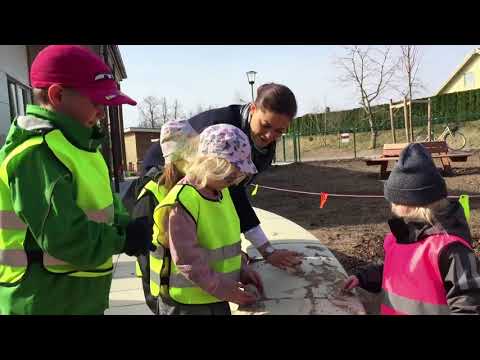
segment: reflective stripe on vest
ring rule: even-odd
[[[101,210],[88,210],[84,212],[87,216],[89,220],[100,223],[111,223],[111,219],[113,218],[114,214],[114,207],[115,206],[111,205]]]
[[[197,287],[197,285],[196,285],[181,274],[179,273],[175,273],[177,274],[172,274],[170,277],[170,287],[181,288]],[[233,281],[237,281],[240,277],[240,270],[238,270],[228,273],[223,273],[221,276]]]
[[[27,256],[24,250],[1,250],[0,253],[0,264],[6,265],[14,267],[26,266],[28,264],[27,261]]]
[[[390,308],[395,312],[406,314],[415,315],[446,315],[450,314],[450,310],[448,305],[440,304],[431,304],[410,299],[382,290],[382,304]]]
[[[241,243],[236,243],[219,249],[211,250],[204,250],[207,254],[207,258],[209,262],[224,260],[234,257],[241,254]],[[177,287],[190,287],[195,286],[192,282],[187,279],[180,273],[170,275],[170,286]],[[151,252],[150,256],[158,260],[163,260],[165,252],[164,248],[162,246],[158,246],[155,252]],[[160,285],[159,274],[150,268],[150,275],[152,280],[158,285]],[[239,278],[239,273],[237,271],[230,273],[225,273],[225,276],[234,280]]]
[[[14,211],[0,211],[0,228],[8,230],[9,229],[25,230],[27,227],[25,223],[20,219]]]
[[[0,264],[15,267],[20,267],[28,265],[27,255],[24,250],[13,250],[0,250]],[[43,265],[66,265],[67,263],[61,260],[55,258],[43,252]]]
[[[228,190],[222,190],[222,200],[210,200],[205,198],[193,187],[189,185],[176,185],[155,209],[154,216],[154,222],[162,229],[164,221],[164,216],[168,213],[165,209],[179,202],[190,215],[196,223],[197,237],[199,244],[207,255],[207,261],[213,270],[235,281],[239,281],[241,264],[240,227],[239,220]],[[209,294],[187,279],[179,272],[175,264],[171,261],[169,283],[169,294],[172,299],[182,304],[204,304],[222,301]],[[161,280],[159,264],[157,263],[150,269],[157,272],[150,279]],[[152,295],[159,291],[158,283],[152,280],[151,285]],[[158,243],[164,242],[153,239]]]
[[[26,253],[22,250],[0,250],[0,264],[12,266],[26,266],[28,265]],[[18,229],[23,230],[27,229],[26,224],[12,211],[0,211],[0,229]],[[112,217],[112,215],[114,210],[113,205],[102,210],[94,211],[86,211],[86,214],[89,220],[101,223],[106,223],[108,219]],[[43,259],[44,265],[64,265],[68,263],[55,258],[47,254],[44,254]]]
[[[204,249],[205,253],[206,253],[207,259],[209,262],[213,262],[221,260],[225,260],[227,259],[241,254],[241,244],[242,243],[238,242],[236,243],[212,250],[206,249]]]
[[[165,254],[165,250],[163,246],[157,246],[156,250],[152,252],[151,250],[150,255],[150,264],[152,264],[152,262],[162,262],[164,258]],[[161,283],[160,278],[160,271],[155,271],[153,268],[156,266],[150,266],[150,280],[154,282],[159,287]],[[161,263],[160,263],[160,267],[161,267]],[[158,296],[158,293],[157,295],[154,296]]]
[[[114,215],[113,200],[108,172],[105,161],[99,150],[95,152],[90,152],[79,149],[69,143],[59,130],[54,130],[42,137],[34,137],[27,140],[9,153],[0,166],[0,267],[0,283],[14,283],[21,280],[28,265],[27,255],[23,249],[27,227],[25,223],[19,218],[13,210],[10,194],[8,175],[7,171],[10,160],[30,147],[41,144],[45,141],[57,158],[67,167],[74,177],[76,186],[77,204],[85,213],[89,220],[100,223],[112,223]],[[113,267],[112,257],[94,269],[86,269],[80,270],[61,260],[44,253],[42,257],[44,266],[49,272],[81,277],[96,277],[111,274]],[[95,184],[91,182],[91,177],[95,177]]]
[[[5,230],[11,229],[26,230],[27,226],[17,215],[14,211],[0,211],[0,228]],[[89,211],[84,211],[89,220],[101,223],[108,223],[112,217],[114,212],[114,208],[112,204],[106,208],[101,210]]]

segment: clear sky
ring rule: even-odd
[[[187,114],[191,111],[195,111],[199,105],[206,107],[210,105],[220,107],[239,102],[239,98],[249,101],[251,97],[250,86],[247,81],[246,71],[252,70],[257,71],[256,85],[268,82],[275,82],[287,85],[294,93],[297,99],[300,115],[328,106],[333,110],[346,109],[358,107],[358,99],[355,95],[354,87],[344,86],[338,83],[339,70],[334,64],[335,57],[343,53],[342,46],[318,45],[297,45],[293,46],[267,45],[244,46],[236,45],[121,45],[120,49],[127,73],[128,78],[122,81],[121,85],[124,92],[139,102],[147,96],[165,97],[170,105],[176,98],[181,103],[183,112]],[[418,76],[426,86],[426,90],[418,96],[434,95],[464,59],[477,45],[420,46],[422,58]],[[138,108],[124,105],[124,127],[137,126],[139,118]],[[398,52],[398,46],[393,47]]]

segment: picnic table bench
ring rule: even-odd
[[[441,163],[442,163],[444,175],[452,175],[452,171],[451,162],[466,162],[469,156],[473,155],[473,152],[457,151],[452,152],[448,147],[445,141],[433,141],[429,142],[420,142],[430,152],[433,159],[440,159]],[[387,179],[389,175],[387,171],[389,161],[397,161],[402,150],[409,143],[402,143],[400,144],[384,144],[381,156],[369,157],[364,158],[367,166],[380,166],[380,179]]]

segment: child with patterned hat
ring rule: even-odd
[[[262,283],[258,274],[249,269],[242,256],[240,242],[240,223],[228,190],[229,186],[239,183],[247,176],[255,174],[257,170],[251,159],[251,150],[248,138],[241,130],[234,126],[226,124],[219,124],[208,127],[200,134],[197,153],[185,168],[186,175],[170,191],[154,211],[154,223],[163,229],[157,233],[163,235],[154,240],[154,244],[168,251],[171,257],[168,272],[158,268],[156,276],[151,276],[151,282],[156,282],[164,304],[169,304],[167,314],[193,314],[230,315],[229,302],[244,305],[254,303],[258,297],[246,289],[247,285],[253,284],[263,294]]]

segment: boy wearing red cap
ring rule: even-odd
[[[152,232],[145,226],[146,218],[130,222],[125,210],[112,190],[107,166],[99,150],[103,137],[96,123],[105,115],[105,106],[125,104],[136,105],[135,101],[120,92],[109,68],[96,54],[81,46],[53,45],[41,50],[32,64],[30,76],[36,105],[27,105],[26,116],[19,116],[13,122],[5,143],[0,152],[0,314],[103,314],[108,305],[113,268],[112,255],[123,253],[135,255],[148,251]]]

